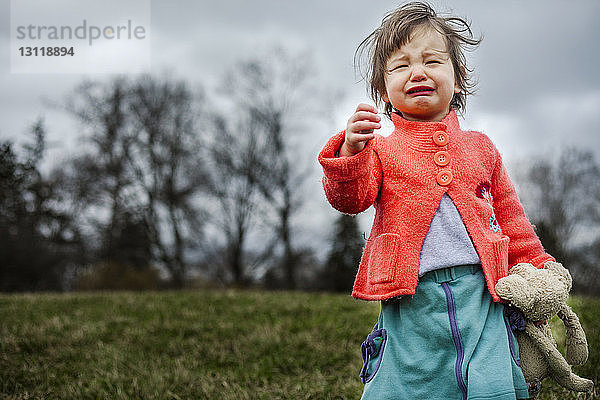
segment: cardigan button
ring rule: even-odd
[[[450,156],[448,152],[446,151],[440,151],[436,153],[435,152],[434,159],[435,164],[442,167],[448,165],[450,161]]]
[[[443,131],[437,131],[433,134],[432,138],[435,144],[439,146],[444,146],[448,144],[449,138],[447,133]]]
[[[445,171],[441,171],[437,174],[436,179],[437,183],[442,186],[446,186],[450,184],[451,183],[453,179],[451,171],[443,170]]]

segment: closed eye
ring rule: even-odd
[[[408,67],[408,65],[402,64],[403,65],[398,65],[390,69],[389,72],[391,72],[399,69]]]
[[[429,64],[441,64],[441,61],[435,60],[432,60],[428,61],[425,63],[426,65]]]

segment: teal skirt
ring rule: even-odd
[[[361,347],[364,363],[360,376],[365,385],[362,400],[392,399],[449,399],[465,400],[486,399],[503,400],[528,398],[527,386],[519,365],[517,342],[503,313],[504,305],[492,301],[480,265],[466,265],[431,271],[420,278],[414,295],[382,302],[378,322]]]

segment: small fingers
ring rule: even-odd
[[[358,137],[358,141],[360,142],[364,142],[368,141],[372,139],[374,139],[375,135],[373,133],[369,133],[367,134],[362,134]]]
[[[362,121],[357,121],[350,124],[350,131],[354,133],[361,133],[361,131],[372,131],[376,129],[380,129],[382,125],[378,122],[374,122],[361,120]]]
[[[377,114],[372,112],[364,111],[357,111],[350,117],[349,122],[353,122],[357,121],[366,120],[377,122],[381,121],[381,117]]]
[[[349,135],[346,139],[347,142],[354,143],[365,142],[374,138],[375,136],[372,130],[365,130],[365,133],[358,133]]]
[[[361,111],[366,111],[377,114],[378,113],[377,109],[373,106],[365,103],[361,103],[357,106],[356,111],[356,112]]]
[[[346,131],[346,144],[351,148],[359,151],[364,147],[364,143],[375,138],[374,129],[381,129],[381,118],[377,113],[377,108],[368,104],[362,103],[357,106],[356,110],[350,118],[349,118]]]

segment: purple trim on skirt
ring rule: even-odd
[[[517,366],[521,367],[520,362],[520,360],[517,354],[515,354],[514,347],[512,328],[512,324],[506,319],[508,318],[503,318],[506,327],[508,338],[511,355]],[[504,313],[505,317],[507,315],[507,311],[506,311],[508,307],[505,306]],[[524,319],[523,322],[524,324]]]
[[[456,313],[453,295],[450,287],[447,282],[443,282],[441,285],[445,293],[447,302],[448,312],[452,334],[457,351],[457,358],[455,366],[455,372],[458,384],[461,390],[464,400],[467,400],[467,389],[463,380],[462,373],[462,366],[464,355],[464,351],[456,317]]]

